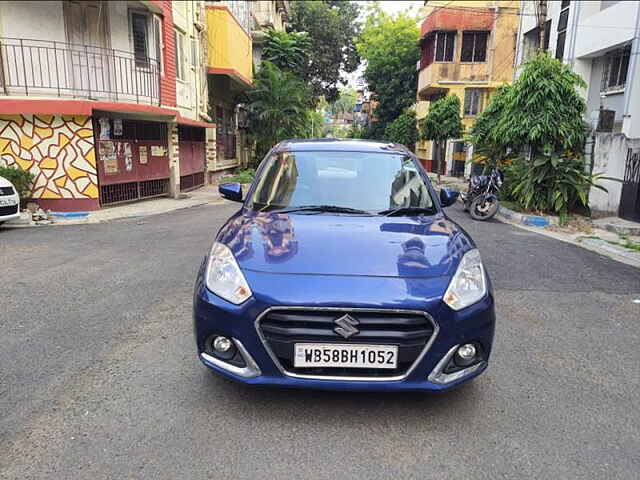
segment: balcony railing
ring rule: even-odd
[[[160,104],[160,73],[159,62],[155,59],[137,57],[131,52],[61,42],[8,38],[0,38],[0,95],[20,95],[40,97],[50,96],[155,104]]]

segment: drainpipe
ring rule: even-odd
[[[581,6],[581,2],[572,2],[571,4],[574,9],[573,21],[571,37],[570,54],[570,63],[572,70],[575,62],[575,53],[578,24]]]
[[[640,53],[640,5],[637,5],[636,16],[636,21],[634,35],[632,42],[630,60],[628,70],[629,68],[630,75],[627,79],[627,88],[625,89],[624,100],[624,112],[623,119],[631,117],[631,100],[637,67],[637,58]],[[640,95],[640,91],[636,94]]]
[[[516,82],[516,73],[518,68],[521,63],[521,59],[519,58],[521,47],[521,43],[523,39],[522,34],[522,20],[525,13],[525,9],[520,1],[518,9],[519,20],[518,29],[516,35],[516,41],[514,57],[514,62],[512,78],[512,83]]]

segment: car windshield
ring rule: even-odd
[[[378,153],[343,151],[296,151],[277,153],[268,158],[248,206],[256,210],[266,211],[307,207],[323,207],[328,210],[333,207],[343,208],[346,213],[386,213],[403,207],[422,209],[426,212],[435,208],[429,190],[410,156],[394,153]]]

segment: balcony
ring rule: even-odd
[[[489,83],[490,75],[490,68],[488,62],[478,63],[462,63],[458,62],[442,63],[434,62],[419,71],[418,86],[418,95],[420,100],[428,100],[430,97],[439,93],[443,93],[453,85],[460,84],[466,84],[471,87],[473,84],[484,85]]]
[[[61,42],[11,38],[0,38],[0,95],[71,98],[160,105],[160,69],[158,60],[136,56],[131,52]]]
[[[252,39],[244,25],[239,22],[234,14],[225,4],[208,4],[206,9],[207,15],[207,27],[209,47],[208,60],[208,73],[215,75],[227,77],[231,82],[226,88],[236,91],[246,90],[252,87],[253,75]],[[238,3],[238,7],[243,6]]]

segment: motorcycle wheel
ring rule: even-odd
[[[480,195],[473,200],[469,208],[469,214],[474,220],[483,221],[491,219],[498,212],[499,204],[498,199],[487,199],[484,195]]]

